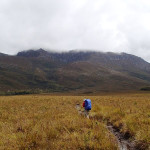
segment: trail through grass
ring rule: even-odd
[[[135,141],[137,145],[137,148],[143,149],[150,149],[150,94],[144,94],[116,94],[100,96],[88,96],[92,101],[92,110],[90,114],[95,119],[91,120],[78,115],[77,111],[75,108],[76,103],[82,104],[83,100],[86,96],[59,96],[39,95],[17,96],[0,97],[0,149],[53,149],[60,150],[71,149],[75,150],[77,149],[84,150],[88,149],[91,150],[95,149],[104,150],[114,150],[118,149],[114,136],[107,130],[105,126],[107,122],[111,122],[128,140]]]
[[[79,103],[84,97],[64,96],[54,96],[32,95],[30,96],[18,96],[0,97],[0,105],[1,103],[0,113],[1,117],[0,118],[0,149],[52,149],[65,150],[72,149],[74,150],[79,149],[83,150],[90,149],[112,150],[116,150],[117,146],[114,137],[108,132],[103,123],[98,122],[93,120],[93,121],[87,119],[78,115],[76,110],[74,107],[77,102]]]

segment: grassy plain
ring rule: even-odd
[[[119,130],[123,133],[125,138],[129,138],[130,140],[135,141],[136,145],[137,145],[138,149],[150,149],[150,93],[146,93],[124,94],[120,94],[105,96],[96,96],[91,98],[94,100],[94,106],[92,111],[92,115],[96,118],[101,120],[103,122],[109,122]]]
[[[78,103],[82,104],[82,100],[86,97],[84,96],[61,96],[39,95],[17,96],[6,96],[8,97],[0,96],[0,149],[69,149],[77,149],[81,150],[88,149],[113,150],[117,149],[116,141],[113,135],[109,132],[105,126],[106,122],[110,122],[116,127],[127,137],[137,142],[141,148],[145,149],[149,149],[150,141],[150,93],[137,93],[133,94],[113,94],[98,96],[87,96],[92,100],[92,104],[93,108],[90,114],[92,119],[88,119],[80,116],[74,106]]]
[[[81,103],[84,97],[80,96],[65,96],[31,95],[27,96],[14,96],[0,97],[0,149],[9,149],[13,150],[22,149],[49,149],[64,150],[69,149],[74,150],[78,149],[82,150],[89,149],[113,150],[118,149],[114,138],[108,131],[103,123],[85,118],[79,115],[75,107],[76,103]],[[95,98],[93,96],[93,104]]]

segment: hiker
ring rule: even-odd
[[[91,100],[89,99],[84,99],[83,104],[84,110],[85,108],[84,113],[87,118],[89,118],[89,112],[91,109]]]

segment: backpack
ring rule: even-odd
[[[85,102],[85,110],[91,110],[91,100],[90,99],[86,99]]]

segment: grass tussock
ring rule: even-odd
[[[94,117],[99,119],[104,122],[110,122],[124,134],[125,138],[130,138],[131,140],[135,140],[139,146],[139,147],[143,147],[143,149],[149,149],[150,147],[150,94],[146,93],[144,94],[125,94],[109,96],[91,97],[91,99],[93,99],[94,106],[92,112]]]
[[[75,104],[81,102],[84,97],[64,96],[47,96],[39,95],[37,96],[33,95],[28,96],[14,96],[0,97],[0,134],[0,149],[19,149],[23,150],[32,149],[54,149],[58,150],[65,149],[77,150],[75,149],[84,150],[88,149],[90,150],[94,149],[107,150],[116,150],[117,148],[116,142],[113,136],[108,131],[103,123],[95,120],[90,120],[79,115],[78,114],[75,108]],[[104,101],[105,97],[92,97],[93,103],[93,113],[103,113],[102,116],[105,115],[106,117],[114,113],[113,106],[107,104],[110,102]],[[105,109],[111,107],[113,109],[108,113],[109,109]],[[117,122],[117,118],[112,119]]]

